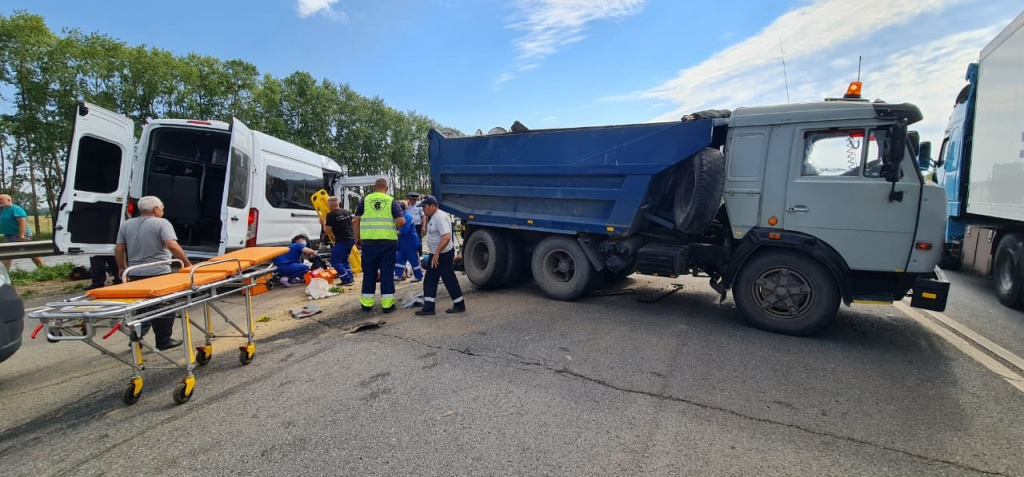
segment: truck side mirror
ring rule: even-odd
[[[895,183],[900,180],[900,165],[906,153],[907,139],[908,137],[907,124],[905,120],[898,122],[892,126],[891,132],[886,139],[885,144],[885,149],[883,157],[884,162],[881,173],[884,178],[889,182]]]
[[[931,142],[927,141],[921,143],[919,147],[918,158],[918,164],[922,170],[926,170],[930,168],[932,164],[931,151]]]

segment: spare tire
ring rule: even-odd
[[[725,165],[724,156],[717,149],[704,148],[683,162],[677,169],[675,180],[674,220],[676,229],[685,233],[698,234],[705,231],[717,215],[722,199],[724,187]]]

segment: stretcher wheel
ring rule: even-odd
[[[196,363],[200,365],[200,366],[204,366],[210,362],[211,359],[212,358],[206,355],[205,351],[196,351],[195,356]]]
[[[186,383],[179,383],[173,392],[173,397],[174,401],[178,404],[182,404],[186,403],[191,399],[192,393],[186,394]]]
[[[239,358],[239,362],[243,365],[247,365],[252,362],[253,357],[249,355],[247,351],[243,349],[243,350],[240,351]]]
[[[138,394],[135,393],[135,384],[130,382],[124,391],[121,396],[122,401],[127,405],[132,405],[136,403],[141,395],[141,392]]]

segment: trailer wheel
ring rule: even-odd
[[[840,289],[832,273],[821,263],[805,255],[785,250],[765,250],[748,259],[739,271],[733,287],[733,294],[737,306],[751,325],[763,330],[790,335],[805,336],[819,332],[831,323],[837,312],[841,298]]]
[[[482,289],[494,288],[502,285],[508,271],[509,255],[509,247],[508,240],[500,232],[490,229],[480,229],[471,234],[466,243],[463,257],[466,274],[474,285]]]
[[[724,155],[714,148],[704,148],[686,160],[677,171],[675,183],[674,218],[676,228],[685,233],[702,233],[708,228],[718,213],[723,196],[725,169]]]
[[[573,237],[563,236],[550,236],[539,243],[532,255],[531,265],[533,277],[542,291],[550,297],[557,300],[568,301],[575,299],[587,292],[590,286],[594,283],[596,272],[579,243]]]
[[[1024,276],[1021,268],[1024,263],[1024,243],[1018,234],[1008,234],[999,241],[993,258],[992,273],[995,284],[996,294],[1000,302],[1005,306],[1013,308],[1021,308],[1024,303],[1022,299],[1022,280]]]

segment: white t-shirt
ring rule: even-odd
[[[427,244],[427,252],[432,254],[436,252],[443,236],[452,233],[452,224],[449,215],[441,210],[437,210],[429,219],[427,226],[426,240]],[[454,248],[454,240],[450,240],[445,248],[441,253],[446,253]]]
[[[407,207],[405,212],[408,212],[412,218],[413,224],[417,225],[417,231],[418,233],[419,226],[425,214],[424,213],[422,207],[418,204],[416,205]]]

